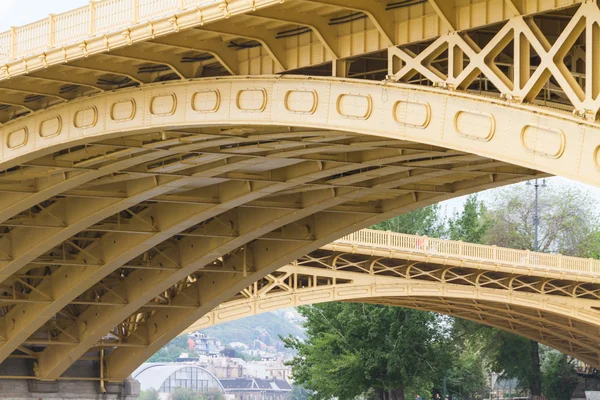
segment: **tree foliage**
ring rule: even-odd
[[[386,221],[380,223],[372,227],[373,229],[404,233],[418,235],[425,235],[431,237],[443,237],[445,233],[445,222],[441,214],[441,206],[436,204],[394,217]]]
[[[327,303],[300,308],[300,312],[306,317],[307,342],[289,337],[285,343],[298,352],[291,362],[295,380],[313,392],[312,399],[327,400],[334,398],[349,400],[361,395],[367,395],[383,400],[403,400],[406,393],[412,393],[441,380],[451,357],[448,351],[447,338],[434,314],[414,310],[376,305],[345,303]]]
[[[201,400],[202,398],[200,394],[190,389],[182,387],[178,387],[180,388],[177,388],[172,392],[170,396],[170,400]]]
[[[454,216],[448,221],[448,235],[451,240],[458,240],[470,243],[475,243],[479,244],[484,242],[489,230],[491,223],[487,215],[487,209],[484,202],[480,201],[476,195],[472,195],[467,198],[462,212],[455,212]]]
[[[543,377],[542,383],[544,393],[549,400],[566,400],[570,399],[572,394],[578,383],[578,377],[571,359],[565,355],[555,350],[548,350],[544,356],[544,362],[542,367]]]
[[[353,317],[352,313],[335,305],[328,305],[323,309],[316,306],[309,321],[321,318],[322,331],[309,329],[307,342],[289,339],[287,344],[300,351],[293,362],[294,372],[306,387],[315,391],[313,398],[337,397],[343,400],[359,395],[383,398],[381,393],[401,387],[409,393],[418,390],[424,395],[430,394],[442,371],[446,374],[449,391],[461,397],[482,398],[491,371],[501,374],[504,379],[515,378],[531,389],[533,394],[544,394],[550,399],[568,398],[576,381],[576,375],[567,357],[514,334],[461,319],[448,319],[432,316],[430,322],[422,322],[435,332],[451,327],[450,333],[435,336],[434,343],[444,343],[444,349],[430,360],[428,351],[416,352],[422,356],[417,360],[409,349],[397,355],[389,345],[393,336],[403,331],[391,329],[392,320],[380,319],[364,316],[364,321]],[[405,233],[442,237],[474,243],[490,244],[521,249],[532,249],[534,238],[534,192],[532,187],[519,185],[493,192],[495,197],[486,202],[475,196],[469,196],[463,209],[444,221],[440,206],[432,206],[403,215],[377,225],[372,228]],[[559,187],[542,191],[540,198],[540,251],[585,257],[600,257],[600,232],[595,204],[587,192],[567,187]],[[379,328],[369,327],[374,320],[388,335],[373,335]],[[439,358],[451,357],[450,366],[440,366]],[[348,339],[365,338],[364,347]],[[429,371],[418,360],[427,360]],[[405,335],[397,339],[406,346]],[[370,349],[373,343],[377,343],[378,350]],[[412,375],[406,373],[408,364]],[[355,327],[347,327],[351,320]],[[411,343],[418,343],[418,336]],[[387,379],[393,374],[394,380]]]
[[[138,400],[160,400],[160,398],[159,394],[157,390],[153,388],[149,389],[141,392],[139,398],[138,396]]]
[[[594,200],[588,192],[567,186],[563,187],[540,189],[539,204],[539,251],[582,257],[590,257],[596,254],[600,254],[600,243],[598,233],[598,214]],[[534,239],[534,225],[533,221],[535,205],[533,188],[523,185],[515,185],[498,191],[490,205],[490,226],[486,241],[490,244],[518,249],[533,249]]]
[[[294,384],[292,388],[291,396],[291,400],[307,400],[309,399],[311,395],[311,391],[308,390],[301,385],[295,384]]]
[[[186,336],[179,336],[175,338],[151,357],[148,361],[151,362],[173,362],[179,357],[181,353],[188,353],[188,340]]]

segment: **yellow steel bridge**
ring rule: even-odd
[[[48,381],[73,378],[121,382],[143,361],[182,331],[282,306],[332,300],[366,301],[426,309],[481,321],[546,343],[599,367],[598,265],[590,261],[404,236],[356,232],[393,216],[455,197],[552,174],[600,186],[600,9],[595,0],[106,0],[0,33],[0,376]],[[80,377],[81,365],[99,361],[98,375]]]

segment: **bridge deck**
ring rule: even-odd
[[[571,257],[558,254],[553,254],[534,252],[527,250],[519,250],[501,247],[477,244],[390,232],[364,229],[337,240],[331,244],[322,248],[343,251],[341,245],[350,246],[352,252],[363,254],[373,254],[373,250],[379,250],[379,254],[388,254],[389,257],[393,257],[396,251],[404,253],[408,252],[426,256],[446,257],[455,259],[496,265],[501,264],[512,267],[522,267],[544,271],[552,271],[575,275],[587,275],[600,278],[600,260]]]

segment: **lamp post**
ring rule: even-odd
[[[534,251],[537,252],[539,251],[539,192],[540,188],[545,188],[547,187],[545,178],[542,180],[542,184],[540,186],[538,179],[536,179],[533,185],[535,190],[535,198],[534,221],[534,228],[535,232],[534,237]],[[539,350],[539,345],[537,341],[530,341],[531,349],[531,354],[533,365],[534,363],[533,369],[537,383],[535,385],[537,389],[541,391],[540,363]],[[531,182],[527,182],[528,185],[531,185]],[[531,391],[536,390],[533,387]]]
[[[540,188],[545,188],[547,187],[546,183],[546,179],[543,179],[541,185],[536,178],[533,184],[535,192],[535,204],[533,221],[534,223],[534,251],[537,252],[539,251],[539,192]],[[527,181],[526,185],[532,185],[531,181]]]

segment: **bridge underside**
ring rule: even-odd
[[[190,332],[218,324],[278,309],[303,305],[335,301],[363,302],[413,308],[463,318],[505,330],[543,343],[596,367],[600,367],[600,285],[590,267],[581,268],[576,272],[554,267],[528,266],[516,261],[512,263],[495,259],[491,261],[480,255],[501,250],[486,246],[471,249],[474,255],[457,256],[443,251],[442,247],[460,246],[459,242],[440,241],[437,246],[430,244],[430,249],[423,249],[421,244],[390,248],[341,241],[325,246],[268,275],[220,305],[184,331]],[[517,260],[527,253],[505,256]]]
[[[0,355],[2,359],[27,356],[35,361],[31,376],[51,380],[60,377],[74,361],[86,355],[96,358],[100,349],[115,349],[107,358],[109,379],[119,381],[171,339],[211,309],[267,273],[343,235],[401,213],[453,197],[539,176],[536,171],[441,147],[346,132],[282,126],[235,126],[230,127],[170,129],[105,140],[93,140],[36,158],[4,172],[0,177],[3,195],[1,251],[2,302],[2,337]]]
[[[454,197],[553,174],[600,186],[600,136],[597,118],[600,69],[591,49],[597,49],[600,11],[595,3],[489,0],[446,9],[439,0],[396,7],[380,1],[342,0],[232,1],[186,9],[120,30],[95,31],[91,22],[92,39],[60,45],[61,31],[52,33],[51,49],[29,47],[36,41],[14,42],[0,82],[0,303],[0,362],[27,360],[27,377],[42,380],[64,379],[78,372],[73,363],[101,360],[103,379],[119,382],[167,342],[203,316],[263,277],[344,235],[402,213]],[[443,298],[431,302],[432,309],[460,315],[461,303]],[[468,307],[468,316],[488,322],[486,301]],[[425,307],[421,300],[410,297],[396,300],[407,306]],[[592,354],[570,349],[592,363],[598,355]],[[446,32],[480,28],[461,35]],[[232,74],[248,74],[254,77],[228,77]],[[522,333],[544,341],[540,334]]]

